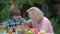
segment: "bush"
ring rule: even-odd
[[[60,28],[58,24],[58,19],[56,18],[51,18],[50,20],[52,24],[54,31],[55,34],[56,34],[60,33]]]
[[[0,7],[3,7],[1,8],[0,13],[0,23],[4,21],[9,18],[9,14],[10,6],[8,3],[5,3],[1,2]],[[2,6],[1,5],[2,3]]]

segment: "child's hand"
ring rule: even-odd
[[[18,28],[23,29],[23,26],[16,26],[15,29]]]
[[[21,25],[20,26],[16,26],[15,29],[18,28],[22,29],[23,30],[27,30],[31,29],[27,26]]]
[[[25,29],[30,30],[31,28],[27,26],[25,26]]]

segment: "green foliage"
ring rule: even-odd
[[[27,20],[31,19],[27,16],[23,17]]]
[[[35,3],[42,4],[46,1],[44,0],[15,0],[17,4],[18,3],[22,4],[22,5],[26,3],[32,5],[30,6],[34,6]]]
[[[10,7],[10,5],[6,3],[1,2],[2,4],[2,6],[0,4],[0,7],[2,7],[1,9],[3,10],[0,10],[0,22],[2,22],[6,20],[7,19],[8,19]]]
[[[60,3],[60,0],[55,0],[55,3]]]
[[[13,2],[13,1],[11,0],[1,0],[0,3],[0,22],[2,22],[9,18],[8,15],[9,17],[8,13],[9,15],[9,10],[11,7],[11,2]],[[14,0],[14,1],[14,3],[17,5],[15,6],[19,8],[20,7],[21,10],[23,6],[22,5],[26,3],[32,5],[30,6],[34,6],[34,3],[38,3],[41,4],[45,1],[43,0]],[[19,4],[20,4],[21,5],[19,5]]]
[[[24,4],[25,3],[30,3],[31,1],[31,5],[33,3],[37,3],[41,4],[45,2],[45,0],[15,0],[16,2]]]
[[[57,17],[60,21],[60,9],[58,9],[57,13]]]
[[[0,11],[4,8],[5,4],[5,3],[0,2]]]
[[[44,13],[44,15],[48,18],[50,18],[51,14],[51,10],[50,12],[49,7],[47,4],[43,4],[42,6],[42,10]]]
[[[58,19],[56,18],[51,18],[50,20],[52,24],[55,34],[59,34],[60,32],[60,27],[58,25]]]

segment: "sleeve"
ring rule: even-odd
[[[21,18],[22,23],[20,24],[25,25],[26,25],[27,21],[23,18]]]
[[[44,22],[42,23],[40,31],[43,30],[47,33],[52,34],[54,34],[53,29],[53,28],[50,21],[47,19],[42,21]]]
[[[6,28],[7,30],[11,28],[12,28],[12,23],[10,26],[10,20],[7,20],[6,23]]]
[[[52,25],[50,21],[49,20],[48,27],[48,33],[53,34],[54,34]]]
[[[22,22],[21,25],[26,25],[27,21],[25,19],[21,19]]]
[[[32,22],[32,20],[30,20],[26,21],[24,18],[20,17],[20,18],[22,21],[22,25],[24,25],[31,26]]]
[[[26,24],[27,26],[31,26],[32,24],[32,20],[28,20]]]

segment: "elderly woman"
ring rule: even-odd
[[[29,18],[31,19],[29,20],[28,21],[27,25],[30,26],[32,25],[34,29],[35,28],[38,29],[39,33],[41,31],[43,31],[50,34],[55,34],[53,32],[53,28],[50,21],[49,20],[49,19],[44,16],[44,14],[39,8],[35,7],[32,7],[27,10]]]

